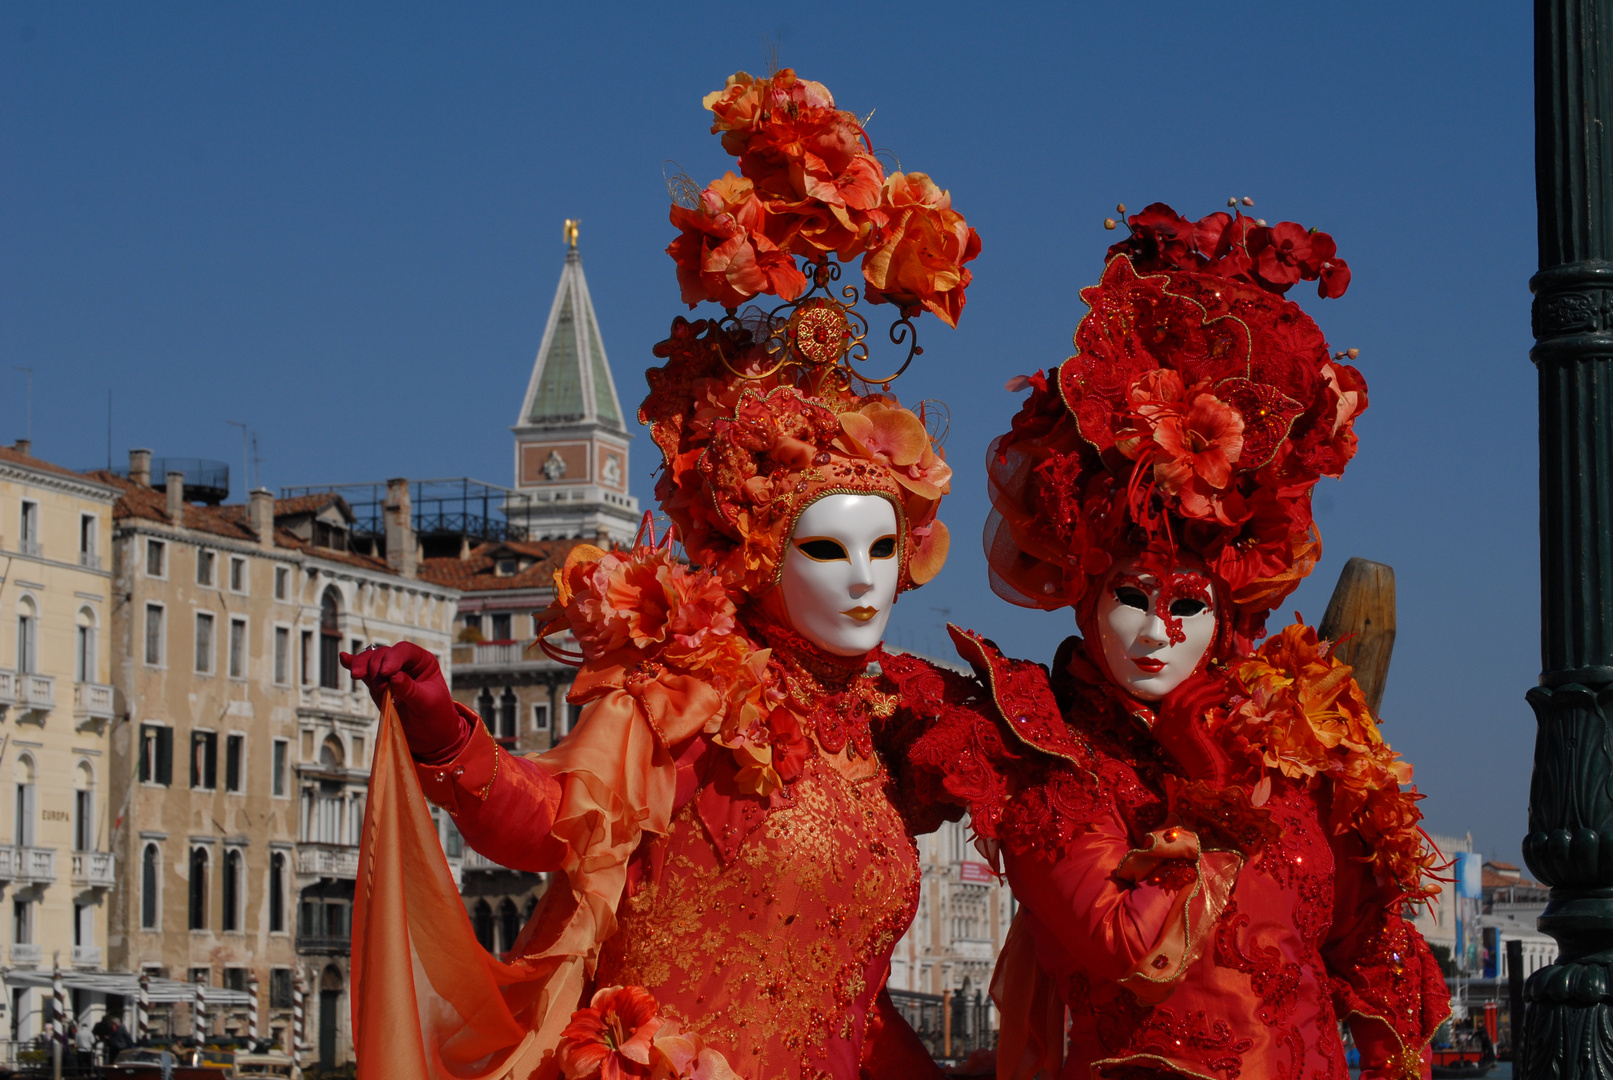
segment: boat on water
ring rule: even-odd
[[[1436,1080],[1458,1080],[1462,1078],[1476,1078],[1488,1076],[1497,1063],[1493,1044],[1481,1048],[1457,1048],[1437,1049],[1433,1051],[1432,1076]]]

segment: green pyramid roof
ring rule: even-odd
[[[568,254],[537,358],[519,424],[547,424],[598,421],[621,429],[624,422],[578,252],[573,247]]]

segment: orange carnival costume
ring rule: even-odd
[[[391,716],[382,732],[367,818],[354,939],[355,1019],[361,1075],[789,1080],[938,1075],[934,1064],[883,993],[892,950],[916,910],[920,875],[912,835],[938,822],[904,819],[892,802],[876,742],[888,726],[908,723],[894,684],[871,668],[880,651],[848,658],[821,652],[792,629],[776,588],[796,519],[820,497],[852,493],[888,499],[895,513],[901,589],[928,582],[945,560],[948,534],[935,515],[951,474],[922,418],[854,372],[868,358],[856,288],[833,288],[843,261],[862,255],[863,299],[899,306],[891,340],[917,354],[911,319],[926,309],[955,324],[979,240],[924,174],[885,175],[853,114],[836,109],[827,89],[784,70],[764,81],[740,74],[705,102],[740,168],[671,210],[682,235],[670,246],[686,303],[714,300],[729,309],[721,320],[675,320],[640,412],[665,458],[656,493],[674,531],[616,552],[578,545],[559,574],[543,638],[570,632],[581,668],[568,699],[585,707],[575,729],[552,751],[526,759],[505,753],[467,710],[461,742],[438,760],[410,762]],[[470,846],[506,867],[554,875],[538,909],[507,955],[495,960],[478,947],[433,835],[421,793],[452,816]],[[770,312],[734,309],[762,292],[784,301]]]
[[[1132,236],[1111,248],[1101,281],[1080,294],[1090,309],[1075,334],[1076,354],[1054,370],[1022,380],[1033,392],[988,457],[994,513],[985,535],[995,591],[1017,604],[1049,610],[1070,605],[1085,638],[1068,638],[1049,670],[1003,656],[984,638],[953,630],[978,679],[887,664],[914,713],[907,784],[913,803],[967,808],[986,851],[999,850],[1020,907],[992,983],[1001,1014],[999,1078],[1346,1078],[1336,1020],[1348,1020],[1369,1078],[1425,1075],[1427,1043],[1449,1008],[1441,971],[1402,909],[1435,893],[1409,769],[1384,742],[1351,673],[1307,625],[1291,625],[1256,649],[1268,614],[1313,566],[1320,550],[1309,498],[1319,476],[1338,476],[1354,452],[1353,420],[1367,405],[1365,382],[1284,292],[1298,280],[1318,280],[1322,296],[1342,295],[1349,275],[1328,234],[1221,213],[1191,223],[1158,203],[1129,219]],[[1097,605],[1105,588],[1163,628],[1160,651],[1183,639],[1183,617],[1213,610],[1214,633],[1195,670],[1154,704],[1127,693],[1101,647]]]

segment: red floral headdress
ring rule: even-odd
[[[1367,406],[1366,384],[1342,353],[1333,356],[1315,323],[1282,294],[1298,280],[1318,280],[1321,296],[1341,296],[1350,276],[1330,236],[1286,222],[1270,228],[1236,210],[1189,222],[1161,203],[1129,218],[1130,237],[1112,246],[1101,282],[1080,292],[1090,309],[1075,333],[1076,353],[1056,368],[1009,384],[1034,389],[1007,433],[993,442],[987,462],[994,511],[985,534],[994,591],[1023,607],[1092,609],[1098,583],[1117,559],[1134,554],[1163,582],[1184,557],[1202,562],[1224,603],[1220,648],[1243,656],[1264,633],[1265,617],[1313,567],[1321,549],[1309,502],[1317,478],[1340,475],[1357,448],[1352,422]]]
[[[675,320],[671,336],[654,349],[668,363],[648,373],[651,391],[638,412],[665,458],[656,493],[694,564],[713,571],[729,589],[759,597],[776,583],[786,541],[800,512],[823,495],[842,492],[882,494],[896,506],[903,535],[903,588],[929,581],[945,560],[949,534],[935,516],[952,474],[928,425],[930,410],[909,411],[889,393],[889,384],[920,353],[912,320],[926,309],[955,326],[971,274],[962,266],[979,252],[979,238],[950,204],[950,196],[919,172],[886,176],[854,114],[836,109],[827,89],[786,69],[763,81],[740,72],[704,101],[742,175],[728,174],[670,213],[683,234],[670,245],[685,302],[715,301],[729,310],[722,320]],[[908,353],[896,371],[873,378],[866,374],[868,319],[857,309],[858,299],[901,306],[889,339]],[[862,289],[837,284],[844,260],[861,257]],[[737,318],[735,308],[765,292],[786,301],[766,313],[753,308]]]

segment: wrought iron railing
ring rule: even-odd
[[[991,1003],[982,993],[937,995],[892,989],[890,995],[893,1003],[937,1061],[963,1061],[975,1050],[995,1048],[997,1033],[992,1022]]]

